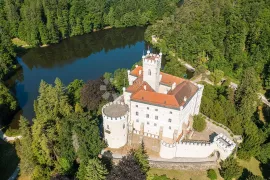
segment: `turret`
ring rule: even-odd
[[[109,103],[103,106],[102,111],[103,120],[104,134],[105,141],[107,141],[109,147],[112,148],[119,148],[123,146],[127,143],[128,123],[128,106],[122,102],[112,102],[114,103]]]
[[[159,91],[158,90],[160,79],[160,72],[162,57],[162,53],[158,54],[153,54],[148,50],[146,56],[143,56],[143,80],[147,82],[155,91]]]

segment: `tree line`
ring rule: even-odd
[[[175,8],[175,0],[151,0],[147,1],[143,0],[101,0],[97,1],[93,0],[61,0],[57,1],[53,0],[4,0],[0,2],[0,23],[3,29],[7,29],[11,37],[17,37],[25,41],[30,45],[35,46],[45,44],[57,43],[62,39],[73,36],[80,35],[104,28],[105,26],[118,27],[143,26],[150,23],[151,23],[165,15],[169,15]]]

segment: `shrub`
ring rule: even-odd
[[[207,171],[207,177],[212,180],[216,180],[217,179],[217,175],[215,171],[216,170],[210,169]]]
[[[195,116],[194,115],[193,129],[199,132],[201,132],[205,129],[206,125],[206,122],[203,116],[199,115]]]

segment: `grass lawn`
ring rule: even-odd
[[[260,162],[253,157],[252,157],[250,161],[246,161],[238,159],[237,161],[239,162],[239,165],[245,168],[254,174],[254,175],[258,175],[262,177],[262,173],[260,169]]]
[[[150,175],[167,175],[167,177],[173,179],[173,178],[177,180],[209,180],[208,176],[207,178],[207,173],[206,171],[194,170],[195,171],[187,170],[173,170],[163,169],[151,168],[149,172]],[[224,178],[221,178],[219,174],[217,169],[215,169],[216,172],[218,176],[218,180],[222,180]]]
[[[1,171],[0,179],[3,180],[1,179],[5,180],[9,178],[15,170],[19,162],[19,160],[17,156],[15,148],[13,145],[6,142],[0,138],[0,173]]]

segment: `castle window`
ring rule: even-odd
[[[139,122],[139,119],[136,119],[136,122]]]
[[[139,112],[136,112],[137,117],[139,114]]]
[[[109,129],[109,125],[107,125],[107,129]]]
[[[167,121],[171,123],[172,121],[172,119],[170,119]]]
[[[155,116],[155,119],[158,120],[158,116]]]
[[[146,118],[149,118],[149,114],[146,114]]]
[[[154,126],[157,126],[156,122],[155,124],[154,122]]]
[[[155,111],[158,111],[158,109],[155,109]]]
[[[149,122],[147,122],[147,125],[149,125]]]
[[[135,106],[138,107],[138,105]]]
[[[172,114],[172,111],[170,111],[170,114]]]
[[[125,129],[125,124],[123,124],[123,129]]]
[[[169,126],[170,131],[171,130],[171,126]]]
[[[149,110],[149,107],[146,108]]]
[[[148,75],[151,76],[151,71],[152,70],[148,69]]]

